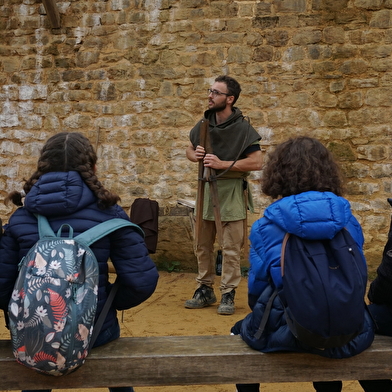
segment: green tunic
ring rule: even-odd
[[[220,208],[221,221],[234,221],[246,219],[246,209],[243,186],[243,178],[238,179],[222,179],[217,180],[218,195]],[[214,214],[212,201],[210,199],[209,183],[206,183],[204,199],[204,204],[203,219],[208,220],[214,220]],[[252,203],[249,204],[253,207]]]
[[[213,152],[220,159],[226,161],[233,161],[237,159],[242,159],[246,157],[243,153],[250,145],[259,144],[260,136],[244,117],[238,108],[233,108],[233,113],[226,121],[216,126],[214,112],[207,110],[204,115],[209,121],[209,133]],[[247,205],[253,212],[253,202],[249,191],[248,193],[248,200],[246,204],[244,194],[244,182],[249,174],[249,172],[228,171],[219,178],[219,174],[223,171],[217,171],[217,184],[221,218],[222,221],[234,221],[246,219],[246,211]],[[203,219],[208,220],[214,220],[214,215],[212,202],[210,197],[209,184],[206,182],[204,201]],[[199,144],[200,126],[200,122],[190,131],[190,140],[195,148]]]

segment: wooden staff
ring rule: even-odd
[[[202,228],[204,197],[205,182],[204,175],[204,165],[203,160],[200,159],[198,169],[198,184],[196,206],[196,212],[195,235],[195,241],[196,247],[199,242],[199,238]],[[208,130],[209,120],[203,119],[200,126],[200,137],[199,144],[204,147],[205,146]]]
[[[204,167],[203,160],[200,159],[198,171],[198,186],[196,208],[195,240],[196,246],[198,246],[200,233],[202,229],[204,198],[204,194],[205,182],[208,181],[210,186],[210,193],[212,201],[218,242],[220,247],[222,247],[223,238],[222,225],[220,213],[220,208],[217,185],[216,174],[214,169]],[[202,119],[200,127],[200,145],[204,147],[206,153],[213,153],[209,134],[208,130],[209,122],[207,119]]]
[[[223,234],[219,200],[217,182],[215,169],[210,168],[206,168],[206,179],[209,183],[210,195],[213,205],[214,218],[215,222],[217,236],[217,240],[220,248],[222,248],[223,242]],[[213,154],[209,133],[207,133],[206,141],[205,146],[206,154]]]

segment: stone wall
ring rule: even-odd
[[[243,89],[238,104],[261,135],[263,147],[267,149],[290,136],[304,134],[316,136],[332,150],[341,162],[347,177],[347,196],[364,230],[366,241],[366,254],[373,272],[379,261],[389,225],[391,210],[385,199],[392,194],[391,181],[392,56],[392,0],[276,0],[254,1],[160,0],[57,1],[62,27],[52,30],[42,2],[38,0],[0,0],[0,197],[4,198],[7,192],[22,187],[22,180],[32,174],[42,143],[59,130],[80,131],[87,135],[96,147],[99,155],[99,174],[106,186],[121,195],[123,207],[128,211],[135,197],[147,197],[157,200],[162,208],[175,207],[178,199],[195,199],[197,167],[185,158],[189,130],[206,109],[207,90],[217,75],[228,74],[238,79]],[[188,216],[162,215],[160,219],[160,239],[156,259],[167,263],[180,262],[184,268],[195,267]],[[257,213],[250,216],[250,223],[259,217],[270,201],[259,193],[260,172],[251,175]],[[6,221],[12,210],[0,203],[0,216]]]

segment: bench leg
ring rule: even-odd
[[[40,390],[22,390],[22,392],[51,392],[51,389],[46,389],[42,390],[42,389]]]
[[[392,392],[392,381],[388,379],[384,380],[360,380],[359,382],[365,392]]]
[[[260,390],[260,384],[236,384],[237,392],[259,392]]]
[[[332,381],[328,382],[313,382],[313,386],[317,392],[341,392],[342,388],[342,382],[340,381]]]

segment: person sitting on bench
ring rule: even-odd
[[[306,238],[331,238],[339,231],[345,227],[354,239],[361,253],[364,240],[361,227],[351,211],[348,201],[342,197],[343,185],[339,168],[332,155],[323,144],[313,138],[301,136],[289,140],[278,145],[270,155],[264,169],[262,180],[262,191],[267,195],[277,200],[265,210],[264,216],[253,224],[251,234],[250,267],[248,285],[248,301],[252,311],[245,319],[238,322],[232,329],[232,334],[240,334],[249,345],[257,344],[260,351],[265,352],[284,350],[300,352],[309,352],[332,358],[346,358],[358,354],[370,346],[374,338],[374,324],[364,306],[364,315],[365,319],[362,332],[342,347],[327,348],[320,350],[301,343],[292,333],[288,327],[284,310],[278,298],[273,301],[270,315],[260,339],[251,339],[258,329],[262,315],[274,288],[282,286],[282,276],[280,262],[282,245],[288,226],[292,229],[291,233]],[[323,391],[334,392],[341,389],[341,382],[314,382],[314,388],[319,392]],[[237,392],[259,392],[259,384],[238,384]]]
[[[1,238],[0,249],[0,309],[7,309],[18,274],[18,263],[39,238],[38,222],[35,214],[45,215],[56,233],[65,221],[72,227],[75,236],[99,223],[115,218],[130,219],[118,203],[119,196],[105,189],[97,177],[96,172],[97,155],[89,140],[79,132],[60,132],[48,139],[43,148],[35,171],[23,186],[25,201],[23,206],[21,193],[16,191],[10,193],[6,201],[11,201],[19,207],[12,215]],[[155,290],[159,275],[156,267],[150,256],[143,237],[134,227],[124,227],[94,243],[91,248],[98,262],[99,272],[98,301],[96,319],[98,318],[113,285],[109,282],[108,259],[110,258],[116,270],[119,287],[94,346],[103,345],[118,338],[121,334],[116,311],[135,307],[149,298]],[[132,387],[108,388],[115,392],[134,392]]]

